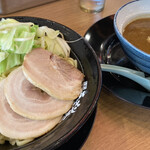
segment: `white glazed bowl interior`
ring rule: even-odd
[[[133,1],[126,4],[119,9],[116,14],[116,24],[118,29],[121,34],[123,33],[123,30],[126,25],[133,20],[140,18],[143,18],[150,17],[150,0],[135,0],[137,1]]]

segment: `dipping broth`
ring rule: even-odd
[[[138,19],[134,21],[133,21],[127,25],[124,29],[123,36],[132,44],[136,47],[149,54],[150,54],[150,18],[140,18],[142,19]]]

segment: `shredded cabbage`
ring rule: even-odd
[[[6,19],[2,18],[0,22],[0,77],[4,76],[14,67],[21,65],[23,61],[24,56],[34,48],[38,48],[40,47],[49,51],[64,58],[69,58],[70,56],[70,48],[66,41],[64,39],[62,33],[59,32],[61,31],[51,29],[46,26],[39,27],[39,26],[31,22],[27,22],[23,23],[24,22],[18,22],[17,20],[13,19]],[[67,59],[72,65],[76,66],[76,60],[72,59]]]

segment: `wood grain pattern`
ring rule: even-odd
[[[97,112],[95,121],[91,132],[87,140],[83,146],[81,150],[150,150],[150,145],[149,143],[150,139],[150,110],[146,109],[124,102],[117,98],[109,92],[106,89],[102,88],[101,94],[99,99]],[[124,4],[132,0],[106,0],[105,6],[104,10],[100,13],[95,14],[87,13],[83,12],[79,7],[78,0],[58,0],[58,1],[50,3],[29,9],[7,15],[5,16],[31,16],[44,18],[52,20],[58,22],[67,26],[71,28],[83,36],[89,27],[97,21],[105,17],[113,14]],[[4,17],[2,14],[0,17]]]

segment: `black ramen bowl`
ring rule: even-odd
[[[0,149],[7,150],[32,150],[34,149],[39,150],[43,149],[46,150],[55,149],[61,147],[61,145],[68,141],[74,134],[78,132],[79,129],[83,126],[94,110],[100,95],[101,86],[102,82],[101,71],[96,54],[86,41],[78,34],[76,32],[65,26],[56,22],[40,18],[30,17],[20,17],[16,16],[18,17],[6,17],[9,18],[13,18],[21,22],[32,22],[40,26],[47,26],[54,29],[55,30],[59,30],[64,36],[67,41],[73,41],[68,44],[71,48],[71,57],[77,59],[79,69],[84,73],[85,77],[84,83],[84,87],[83,91],[78,99],[76,99],[72,107],[69,111],[69,112],[65,114],[63,119],[56,127],[46,134],[42,136],[37,138],[33,141],[29,143],[22,146],[16,147],[18,146],[11,146],[7,141],[4,145],[0,145]]]

